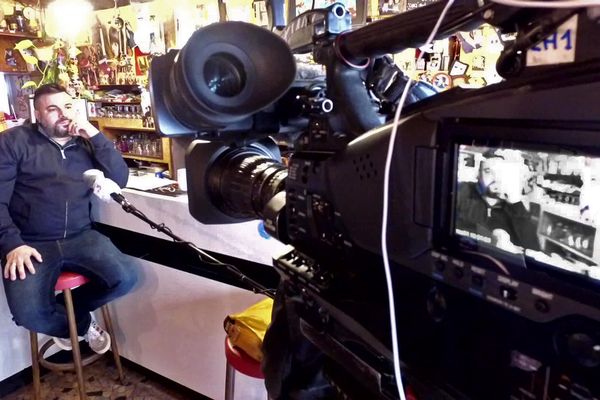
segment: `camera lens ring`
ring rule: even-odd
[[[260,218],[265,207],[269,200],[277,193],[284,190],[287,173],[287,168],[278,161],[274,160],[266,149],[254,147],[237,148],[220,154],[212,164],[205,176],[207,192],[213,204],[217,205],[220,211],[227,215],[237,218]]]

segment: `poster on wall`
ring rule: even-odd
[[[400,0],[379,0],[378,7],[379,15],[393,15],[398,14],[404,11],[404,1]]]
[[[22,57],[17,50],[14,49],[16,41],[14,39],[6,38],[0,38],[0,72],[27,72],[27,67],[25,62]]]
[[[434,3],[438,1],[439,0],[406,0],[406,11],[410,11],[411,10],[429,5]]]
[[[12,110],[1,110],[15,116],[19,119],[26,119],[30,117],[29,106],[29,96],[33,94],[33,89],[21,89],[24,83],[31,80],[30,76],[26,74],[22,75],[8,74],[4,75],[8,91],[9,100]]]

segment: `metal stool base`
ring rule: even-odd
[[[80,351],[74,313],[72,298],[70,289],[63,290],[69,325],[69,329],[72,346],[73,362],[69,363],[55,363],[45,359],[44,355],[53,344],[52,338],[45,342],[38,351],[38,341],[36,332],[30,331],[30,339],[32,358],[33,385],[34,393],[34,400],[41,400],[40,365],[52,371],[75,371],[77,376],[78,385],[78,389],[80,400],[86,400],[85,386],[83,376],[83,367],[89,365],[100,358],[105,354],[92,354],[82,359]],[[125,384],[123,371],[117,344],[108,307],[105,305],[101,307],[106,330],[111,337],[111,349],[118,372],[121,384]]]

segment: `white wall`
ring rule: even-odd
[[[31,356],[29,340],[29,332],[25,329],[16,325],[12,320],[12,316],[7,303],[3,284],[0,284],[0,381],[1,381],[23,370],[31,365]],[[47,338],[45,335],[38,335],[39,343],[44,343]],[[55,353],[58,349],[52,348],[45,354],[50,355]]]
[[[214,399],[224,398],[225,376],[225,364],[223,319],[230,313],[238,312],[263,298],[250,292],[143,260],[131,258],[132,264],[141,271],[139,286],[129,295],[111,303],[111,312],[122,356],[187,387]],[[267,398],[263,381],[236,374],[236,398],[251,400]]]
[[[15,325],[12,319],[5,297],[4,287],[0,284],[0,380],[5,379],[17,373],[31,365],[31,359],[29,343],[29,336],[26,330]]]

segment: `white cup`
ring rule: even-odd
[[[187,191],[187,180],[186,169],[182,168],[177,170],[177,180],[180,190],[185,191]]]

